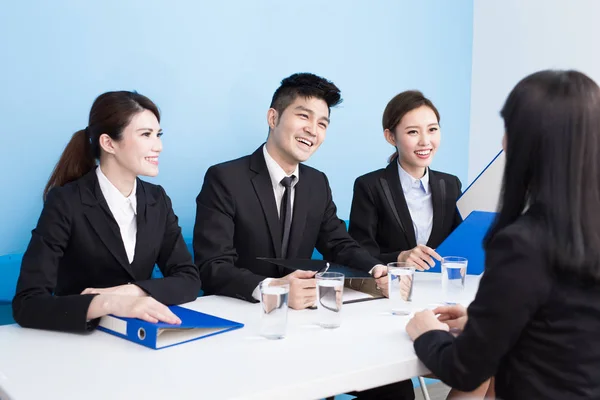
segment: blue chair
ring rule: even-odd
[[[15,323],[15,322],[12,316],[12,310],[11,303],[9,302],[0,302],[0,326],[5,325],[7,325]]]
[[[0,325],[6,325],[15,323],[12,314],[11,302],[14,295],[22,258],[22,254],[14,254],[10,255],[0,256]]]
[[[0,303],[5,302],[11,302],[14,296],[22,258],[23,254],[11,254],[0,256]]]
[[[0,325],[6,325],[15,323],[15,322],[12,316],[12,310],[11,301],[14,296],[22,257],[20,254],[14,254],[12,255],[8,255],[0,256]]]
[[[323,258],[322,254],[315,248],[314,250],[311,258],[313,259],[317,259],[322,260]],[[348,220],[344,220],[346,226],[346,230],[348,230],[349,225],[349,221]]]
[[[151,279],[159,279],[164,277],[158,266],[155,265],[151,277]],[[194,254],[193,247],[193,243],[190,239],[186,239],[185,242],[188,249],[193,258]],[[203,290],[200,290],[198,296],[199,297],[203,296]]]

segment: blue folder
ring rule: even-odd
[[[438,247],[436,251],[441,257],[455,256],[467,258],[468,262],[467,273],[473,275],[478,275],[483,272],[485,264],[485,256],[483,246],[483,240],[487,232],[491,226],[496,216],[494,212],[472,211],[469,215]],[[430,272],[441,272],[441,265],[437,260],[435,267],[427,271]]]
[[[110,315],[101,318],[98,329],[153,349],[161,349],[241,328],[243,324],[196,311],[177,306],[170,306],[169,309],[183,321],[179,326],[165,323],[151,323],[135,318],[127,318]]]

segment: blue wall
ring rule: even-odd
[[[417,88],[434,100],[442,115],[443,143],[433,167],[458,175],[466,184],[467,174],[473,2],[468,0],[457,2],[399,0],[371,2],[324,1],[222,1],[218,2],[125,0],[87,2],[59,0],[8,2],[0,14],[0,169],[0,255],[24,251],[42,206],[41,193],[51,170],[72,133],[86,126],[89,109],[95,97],[106,90],[134,89],[154,99],[163,113],[164,144],[159,177],[152,181],[163,184],[172,199],[186,238],[191,236],[195,212],[195,199],[207,168],[212,164],[252,152],[267,136],[266,113],[270,99],[280,80],[293,72],[310,71],[331,79],[341,88],[345,102],[332,112],[332,123],[325,143],[308,163],[328,173],[341,218],[348,218],[354,178],[383,165],[392,148],[384,142],[381,130],[381,115],[388,100],[401,90]]]

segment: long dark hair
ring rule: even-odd
[[[397,126],[401,121],[405,114],[422,106],[427,106],[433,111],[436,116],[439,124],[440,118],[438,110],[429,99],[424,96],[422,92],[415,90],[408,90],[397,95],[389,101],[384,111],[382,119],[382,125],[384,130],[387,129],[394,133]],[[396,151],[389,157],[388,162],[390,163],[398,158],[398,152]]]
[[[134,115],[145,110],[151,111],[160,123],[160,114],[156,105],[148,98],[135,92],[123,91],[106,92],[95,99],[91,109],[87,128],[78,131],[74,134],[64,150],[49,179],[43,193],[44,199],[52,188],[62,186],[81,177],[94,168],[101,152],[98,138],[103,134],[108,134],[115,142],[121,139],[123,129],[128,125]]]
[[[528,206],[539,213],[545,229],[550,235],[547,244],[553,265],[559,270],[566,270],[584,278],[600,279],[600,87],[591,79],[578,71],[559,71],[547,70],[532,74],[519,82],[509,95],[501,112],[506,131],[506,159],[499,213],[485,240],[486,247],[498,232],[518,219]]]

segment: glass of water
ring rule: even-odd
[[[442,280],[442,288],[443,302],[450,304],[454,304],[459,303],[462,298],[465,286],[465,280],[467,269],[468,260],[466,258],[450,256],[451,257],[444,257],[441,262]]]
[[[389,299],[391,306],[391,312],[395,315],[406,315],[410,314],[414,282],[414,274],[416,269],[414,265],[406,262],[395,262],[387,264],[388,269]]]
[[[344,276],[342,273],[328,272],[316,274],[317,302],[317,311],[318,323],[321,327],[328,328],[338,328],[341,323],[341,316],[342,302],[344,283]]]
[[[266,279],[259,283],[261,312],[261,335],[268,339],[281,339],[285,337],[287,326],[288,300],[289,290],[289,282],[279,279]]]

